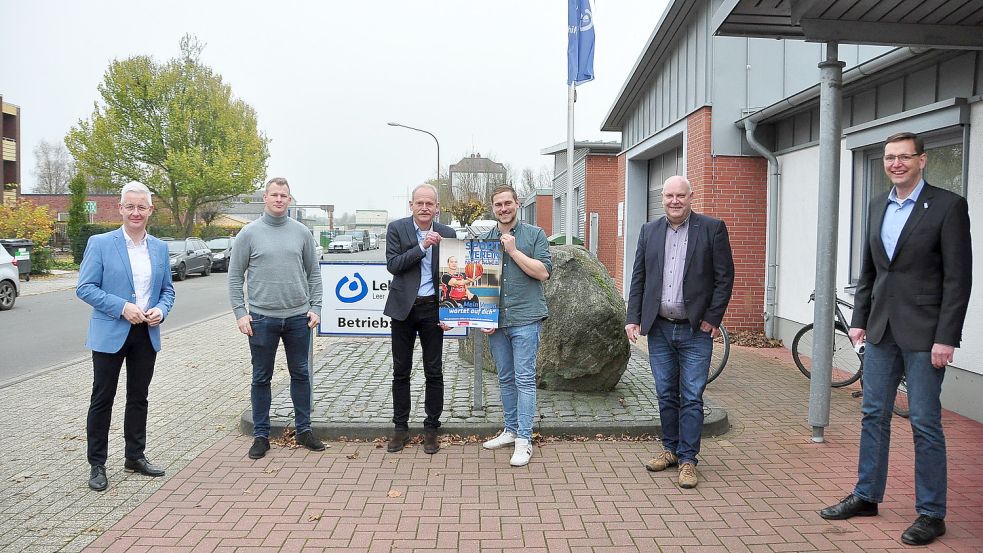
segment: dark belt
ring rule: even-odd
[[[661,319],[677,325],[682,324],[688,324],[691,322],[686,319],[676,319],[662,316],[658,315],[657,319]]]
[[[428,296],[417,296],[414,302],[414,306],[427,304],[436,302],[436,295],[430,295]]]

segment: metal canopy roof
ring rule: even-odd
[[[941,48],[983,49],[983,0],[724,0],[714,15],[711,25],[715,35],[785,39],[802,39],[807,41],[889,45],[912,45]]]

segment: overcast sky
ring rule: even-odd
[[[172,2],[0,0],[4,21],[3,42],[11,47],[0,59],[0,95],[22,108],[22,179],[27,191],[35,185],[33,149],[40,139],[62,141],[69,128],[90,115],[99,84],[110,60],[148,53],[161,62],[178,55],[181,35],[193,32],[206,46],[201,60],[220,73],[236,95],[257,109],[261,131],[271,140],[268,176],[286,176],[298,201],[307,204],[335,204],[336,214],[362,209],[388,209],[391,216],[406,214],[406,190],[435,175],[436,148],[432,137],[385,124],[394,121],[431,131],[439,140],[442,169],[473,152],[513,166],[517,179],[525,166],[537,171],[553,162],[539,150],[566,140],[566,2],[559,0],[450,0],[326,2],[176,1]],[[618,134],[599,132],[599,127],[663,12],[665,0],[592,0],[596,31],[595,80],[578,87],[576,134],[577,140],[619,140]]]

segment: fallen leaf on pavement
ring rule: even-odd
[[[395,489],[391,489],[387,494],[389,498],[396,498],[402,496],[402,492],[399,491]]]
[[[357,451],[345,456],[349,459],[355,459],[359,458],[359,454]]]
[[[320,512],[318,513],[313,513],[308,516],[307,520],[310,521],[319,521],[322,517],[322,513]]]

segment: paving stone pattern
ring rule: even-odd
[[[322,356],[315,361],[313,423],[320,435],[331,438],[356,437],[368,439],[388,435],[393,427],[391,389],[392,370],[391,345],[389,339],[365,338],[337,342]],[[659,434],[660,428],[657,400],[646,354],[636,349],[620,382],[614,391],[594,394],[543,390],[537,392],[537,417],[533,428],[541,433],[554,435],[632,434]],[[473,368],[458,359],[459,340],[446,340],[444,347],[445,408],[441,418],[443,431],[448,433],[490,435],[502,429],[503,419],[497,375],[487,371],[483,374],[484,410],[473,411]],[[414,351],[414,368],[411,379],[411,395],[413,403],[410,419],[411,429],[421,431],[425,415],[423,401],[424,379],[420,348]],[[274,397],[271,421],[274,435],[295,422],[289,389],[284,388]],[[707,430],[710,435],[725,432],[727,427],[726,413],[715,406],[713,398],[707,396]],[[250,413],[244,413],[246,434],[251,432]]]
[[[849,493],[855,479],[860,403],[841,388],[833,391],[831,421],[825,444],[812,444],[807,420],[808,383],[793,367],[786,351],[734,348],[730,364],[712,392],[729,411],[733,428],[724,436],[704,440],[700,466],[701,484],[692,491],[675,486],[675,472],[649,473],[640,464],[661,449],[658,442],[563,441],[538,446],[528,467],[510,468],[508,449],[485,451],[478,444],[446,445],[433,457],[414,444],[398,454],[387,454],[380,444],[334,442],[323,452],[276,447],[263,460],[251,461],[244,454],[250,438],[226,434],[88,547],[88,551],[276,551],[280,552],[377,551],[669,552],[906,551],[898,536],[914,518],[911,430],[905,419],[894,420],[890,483],[878,517],[832,522],[820,519],[816,511]],[[983,476],[977,467],[983,452],[983,425],[951,413],[944,414],[949,446],[949,498],[948,535],[923,551],[979,551],[983,538]]]
[[[0,551],[79,551],[158,490],[165,481],[123,472],[122,414],[125,402],[125,369],[121,377],[114,407],[107,466],[110,488],[104,493],[93,493],[87,486],[89,468],[86,458],[85,422],[92,382],[91,361],[85,361],[0,389],[0,405],[7,416],[0,438],[0,450],[4,451],[0,465]],[[238,332],[231,314],[165,335],[150,391],[147,457],[166,469],[170,478],[215,442],[237,431],[240,412],[249,405],[250,366],[247,340]],[[281,386],[287,375],[282,350],[275,371],[275,382]],[[319,350],[329,345],[327,339],[315,341]]]

